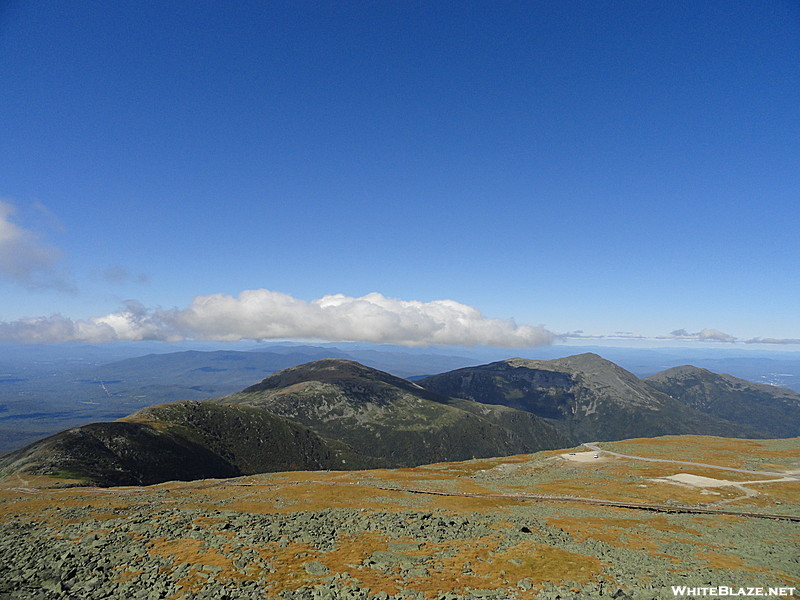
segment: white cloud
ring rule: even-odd
[[[72,290],[72,286],[58,267],[63,253],[57,248],[42,242],[37,234],[13,223],[11,219],[16,210],[12,204],[0,198],[0,277],[9,279],[30,289],[51,289]]]
[[[0,340],[8,342],[31,343],[44,343],[77,341],[100,342],[115,339],[114,332],[110,327],[88,321],[75,321],[57,314],[49,317],[39,317],[24,319],[9,323],[0,323]]]
[[[584,339],[591,340],[595,339],[600,340],[625,340],[629,339],[633,340],[648,339],[645,336],[631,332],[616,332],[609,334],[587,334],[582,330],[577,330],[569,332],[554,334],[556,338],[563,339]]]
[[[735,337],[715,329],[703,329],[697,334],[699,340],[704,341],[736,342],[737,338]]]
[[[800,338],[770,338],[756,337],[744,341],[744,343],[749,344],[767,344],[790,345],[800,345]]]
[[[732,343],[736,342],[738,338],[735,337],[715,329],[706,328],[698,332],[690,333],[685,329],[673,330],[668,338],[660,338],[663,339],[670,339],[691,340]]]
[[[573,330],[575,331],[554,334],[556,338],[563,339],[604,339],[608,337],[606,334],[587,334],[582,330]]]
[[[691,333],[685,329],[672,330],[669,335],[651,337],[632,332],[620,331],[609,334],[587,334],[581,330],[554,334],[554,337],[561,339],[634,340],[669,340],[736,343],[738,338],[715,329],[704,329],[700,331]],[[797,341],[787,340],[762,340],[762,338],[756,338],[748,340],[744,343],[797,343]]]
[[[237,297],[220,294],[196,297],[186,309],[149,311],[135,301],[128,302],[125,310],[98,317],[76,321],[57,315],[0,324],[0,340],[19,342],[57,342],[74,341],[97,342],[117,340],[153,340],[176,341],[187,339],[229,341],[248,339],[279,339],[292,338],[387,343],[411,346],[440,345],[488,345],[506,347],[529,347],[552,343],[553,335],[541,326],[518,325],[511,320],[486,318],[476,308],[451,300],[426,302],[397,300],[375,292],[358,298],[336,294],[307,302],[279,292],[258,289],[242,291]]]

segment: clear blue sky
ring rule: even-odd
[[[274,2],[10,1],[0,7],[0,337],[23,340],[44,327],[43,339],[81,339],[80,325],[93,317],[132,310],[156,339],[164,326],[176,336],[223,338],[230,318],[231,340],[287,303],[294,316],[274,315],[286,328],[265,328],[258,336],[300,335],[414,343],[415,319],[443,310],[442,322],[458,318],[432,301],[449,299],[482,312],[467,327],[493,326],[506,319],[557,333],[664,335],[683,329],[683,338],[800,340],[800,5],[793,1],[416,2],[412,1]],[[391,320],[399,310],[407,338],[364,334],[372,317]],[[340,293],[341,315],[322,311],[313,300]],[[215,294],[214,310],[197,317],[197,298]],[[244,290],[263,290],[253,311],[238,296]],[[355,299],[378,292],[377,317]],[[330,332],[324,319],[342,319]],[[317,323],[297,330],[297,321]]]

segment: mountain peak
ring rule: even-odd
[[[672,376],[695,375],[717,375],[707,369],[690,365],[680,365],[665,370],[657,374],[660,376],[665,375]]]
[[[572,373],[579,373],[597,375],[604,373],[611,373],[629,378],[634,376],[620,366],[594,353],[583,353],[550,360],[540,360],[520,358],[514,358],[491,364],[505,364],[515,368],[541,369]]]
[[[554,365],[562,366],[581,371],[595,371],[599,369],[603,370],[608,369],[622,369],[617,364],[604,358],[597,354],[593,353],[583,353],[547,361]]]
[[[326,358],[278,371],[260,382],[243,390],[243,393],[247,393],[285,388],[295,384],[313,381],[328,383],[340,383],[357,380],[366,380],[372,382],[381,382],[405,388],[418,386],[406,380],[376,369],[365,366],[355,361],[338,358]]]
[[[323,359],[281,371],[242,391],[216,401],[223,404],[246,406],[267,411],[308,427],[324,438],[343,442],[365,459],[384,465],[410,465],[447,460],[528,452],[532,450],[569,445],[572,440],[534,415],[441,395],[409,381],[349,360]]]
[[[543,365],[556,365],[560,364],[567,365],[611,365],[616,366],[614,363],[594,353],[588,352],[549,360],[532,359],[516,357],[500,361],[506,363],[516,366]]]
[[[741,430],[730,423],[717,421],[650,387],[630,372],[594,353],[585,353],[547,361],[516,358],[480,366],[460,369],[421,380],[420,384],[440,394],[502,405],[529,412],[549,420],[580,441],[592,439],[606,440],[683,433],[733,434]]]
[[[758,437],[792,437],[800,435],[800,394],[790,389],[747,381],[727,374],[718,374],[706,369],[687,365],[666,369],[643,380],[651,387],[707,414],[734,422],[743,423],[755,430]]]

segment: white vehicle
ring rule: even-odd
[[[599,454],[594,454],[593,458],[594,457],[595,458],[599,458]]]

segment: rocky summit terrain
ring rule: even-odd
[[[800,439],[751,440],[682,436],[629,440],[507,457],[435,464],[413,468],[348,471],[288,472],[132,487],[70,487],[79,482],[17,472],[0,480],[0,598],[7,600],[132,600],[337,599],[658,600],[675,598],[671,586],[800,587]]]

